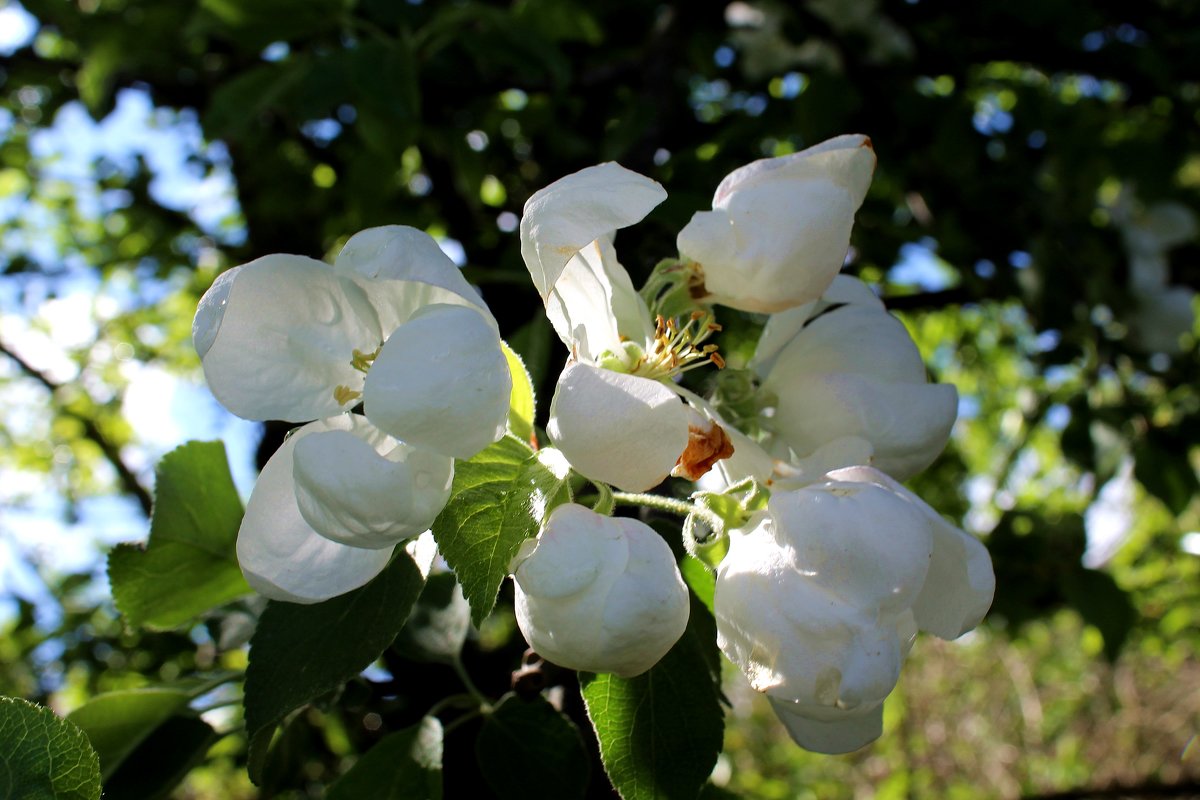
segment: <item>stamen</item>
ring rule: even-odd
[[[654,338],[645,354],[632,367],[629,373],[655,379],[663,379],[711,363],[723,369],[725,362],[716,352],[717,345],[702,343],[722,328],[714,322],[711,313],[696,310],[690,313],[683,325],[675,318],[656,317]]]
[[[339,385],[333,389],[333,395],[336,402],[340,405],[345,405],[362,396],[362,392],[355,391],[344,385]]]
[[[369,353],[365,353],[357,349],[352,349],[352,358],[350,362],[352,368],[364,373],[368,372],[373,362],[378,356],[382,348],[382,344]]]

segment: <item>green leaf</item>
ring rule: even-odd
[[[99,757],[102,777],[107,780],[120,765],[155,729],[181,709],[186,707],[191,698],[189,694],[181,690],[158,688],[142,688],[118,691],[98,696],[69,714],[67,718],[85,732]]]
[[[441,553],[458,578],[472,611],[472,620],[478,626],[491,611],[499,589],[522,542],[536,534],[544,518],[555,507],[571,500],[568,484],[569,469],[557,451],[548,448],[533,454],[529,446],[512,436],[507,436],[470,459],[457,463],[450,501],[435,521],[432,530]]]
[[[387,568],[362,588],[318,604],[303,605],[271,601],[264,610],[251,641],[245,685],[245,721],[250,740],[248,766],[252,780],[259,783],[269,741],[277,723],[291,711],[336,688],[368,667],[393,641],[407,619],[425,581],[411,557],[401,548]]]
[[[612,675],[581,673],[580,680],[587,711],[599,741],[602,762],[611,781],[624,800],[695,799],[710,774],[723,744],[723,714],[719,701],[720,655],[716,645],[714,620],[701,603],[693,597],[688,628],[670,652],[652,670],[627,680]]]
[[[108,572],[115,603],[130,625],[168,630],[191,622],[200,614],[251,592],[236,561],[235,543],[243,512],[230,472],[222,442],[189,442],[167,454],[159,465],[148,546],[120,545],[108,555]]]
[[[680,570],[684,580],[707,609],[712,613],[715,591],[715,575],[706,564],[691,555],[686,555],[680,563]]]
[[[101,780],[99,760],[86,735],[74,724],[58,717],[50,710],[17,698],[0,697],[0,796],[10,800],[96,800],[101,797]]]
[[[1095,626],[1103,636],[1105,656],[1111,661],[1115,661],[1138,618],[1138,613],[1128,593],[1119,586],[1110,574],[1092,569],[1078,569],[1065,573],[1062,582],[1063,592],[1068,603],[1079,612],[1085,622]]]
[[[430,576],[408,620],[397,638],[395,645],[398,650],[415,660],[454,663],[458,658],[470,626],[470,609],[459,587],[456,577],[451,573],[439,573]]]
[[[544,387],[551,359],[553,347],[557,340],[549,322],[543,314],[538,314],[511,335],[507,343],[521,358],[534,387]]]
[[[374,800],[439,800],[442,796],[442,757],[443,733],[441,724],[435,717],[425,717],[418,725],[390,734],[382,739],[354,764],[342,778],[330,788],[326,796],[327,800],[360,800],[365,797]]]
[[[482,726],[476,741],[476,755],[486,780],[500,800],[535,800],[542,797],[563,800],[584,797],[588,787],[590,767],[589,760],[580,731],[572,722],[539,695],[527,700],[512,693],[503,698]]]
[[[135,749],[104,784],[104,800],[165,800],[192,769],[204,761],[209,749],[218,737],[215,731],[200,718],[189,716],[175,716],[169,718]]]
[[[525,442],[532,443],[534,435],[534,422],[536,407],[534,388],[528,371],[519,355],[505,343],[502,343],[503,351],[512,375],[512,387],[509,406],[508,429],[513,435]]]

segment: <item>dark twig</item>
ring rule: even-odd
[[[82,425],[85,437],[97,445],[103,455],[116,471],[122,490],[136,499],[145,515],[150,516],[152,505],[151,494],[141,485],[132,469],[122,460],[118,448],[100,428],[94,418],[71,410],[61,406],[58,412],[76,420]],[[35,367],[4,343],[0,341],[0,353],[6,356],[18,366],[24,374],[38,382],[53,395],[64,386],[52,380],[46,373]]]

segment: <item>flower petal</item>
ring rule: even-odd
[[[546,299],[546,313],[561,340],[571,348],[574,356],[582,360],[595,361],[606,351],[618,352],[624,338],[642,344],[652,337],[654,330],[647,307],[634,288],[627,273],[617,260],[609,237],[602,237],[585,247],[571,259]]]
[[[946,384],[888,383],[866,375],[810,375],[787,392],[779,391],[777,411],[771,422],[779,434],[799,456],[804,457],[837,438],[854,436],[866,439],[874,449],[874,466],[903,481],[931,464],[945,447],[957,413],[957,392],[954,386]]]
[[[818,300],[771,315],[761,334],[750,365],[762,376],[768,374],[780,352],[802,331],[811,320],[833,305],[859,305],[886,311],[884,304],[864,282],[847,275],[838,275]]]
[[[577,471],[589,478],[611,484],[625,491],[645,491],[655,486],[668,476],[688,442],[688,412],[678,396],[662,383],[645,378],[618,373],[578,362],[568,364],[561,375],[552,401],[547,431],[556,446]]]
[[[393,332],[372,365],[364,387],[364,413],[375,426],[409,444],[465,460],[504,435],[511,389],[511,375],[496,331],[484,314],[467,307],[438,304],[424,307]]]
[[[622,167],[614,162],[607,162],[566,176],[535,193],[526,203],[520,225],[522,256],[540,295],[545,301],[571,258],[590,243],[616,230],[637,223],[666,198],[666,192],[657,182]]]
[[[771,706],[797,745],[812,752],[834,755],[848,753],[861,748],[879,738],[882,732],[883,705],[881,704],[866,712],[857,714],[842,713],[830,719],[819,719],[809,715],[799,704],[771,697]]]
[[[239,532],[236,547],[238,561],[247,580],[256,591],[271,599],[297,603],[315,603],[343,594],[367,583],[386,566],[391,556],[391,550],[350,547],[330,540],[311,528],[299,512],[293,476],[294,453],[297,443],[316,433],[332,430],[341,423],[326,420],[310,423],[291,435],[265,465],[252,492]]]
[[[837,480],[868,481],[884,487],[907,500],[922,511],[928,519],[933,537],[933,552],[926,581],[913,607],[916,622],[920,629],[947,640],[956,638],[977,626],[989,609],[995,591],[995,580],[990,554],[981,542],[949,523],[920,498],[889,476],[871,468],[855,467],[830,473],[830,477]]]
[[[383,340],[379,322],[360,287],[339,277],[327,264],[300,256],[270,255],[231,270],[220,277],[201,301],[193,326],[193,338],[201,358],[208,386],[220,403],[237,416],[255,420],[277,419],[300,422],[338,413],[347,407],[333,396],[339,384],[355,392],[362,386],[362,374],[350,366],[354,348],[371,351]]]
[[[309,525],[329,539],[356,547],[376,549],[391,546],[427,531],[449,498],[454,469],[453,459],[397,441],[372,426],[365,417],[344,414],[345,428],[308,435],[296,444],[293,469],[300,512]]]
[[[485,304],[454,263],[441,249],[433,238],[424,232],[411,227],[394,225],[367,229],[351,237],[337,257],[333,268],[340,274],[355,280],[363,289],[376,311],[383,331],[387,334],[404,322],[419,308],[436,303],[471,306],[491,317]]]

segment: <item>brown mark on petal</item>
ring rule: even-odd
[[[688,277],[688,292],[690,297],[695,301],[702,301],[711,295],[705,284],[705,276],[703,268],[700,263],[694,261],[690,261],[685,265],[690,273]]]
[[[717,461],[730,457],[735,451],[730,439],[722,427],[711,420],[706,420],[704,426],[689,424],[689,440],[672,471],[672,475],[693,480],[697,480],[709,471]]]

